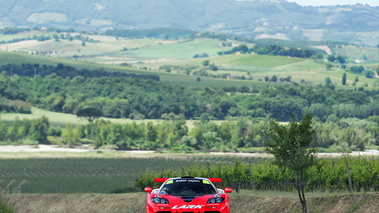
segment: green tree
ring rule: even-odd
[[[334,55],[328,55],[327,60],[331,62],[334,62],[336,59]]]
[[[207,113],[203,113],[200,118],[200,122],[203,123],[209,122],[210,119],[208,114]]]
[[[76,113],[77,117],[82,117],[86,118],[89,122],[92,122],[97,118],[101,117],[103,115],[102,111],[101,111],[95,107],[86,107],[88,108],[79,109]]]
[[[334,59],[337,61],[342,64],[346,63],[346,58],[348,57],[339,55]]]
[[[165,69],[166,72],[171,73],[171,67],[170,66],[166,66]]]
[[[364,71],[364,67],[362,66],[352,66],[351,68],[350,66],[350,71],[354,73],[362,73]]]
[[[292,171],[296,176],[296,187],[302,207],[303,213],[307,212],[306,202],[304,192],[305,187],[304,182],[304,177],[307,170],[309,168],[316,163],[315,158],[316,149],[308,147],[313,140],[314,131],[311,125],[312,123],[312,117],[309,112],[303,117],[299,123],[295,122],[293,114],[291,112],[291,122],[287,125],[282,125],[272,119],[269,123],[267,134],[270,140],[265,145],[267,151],[275,157],[274,163],[280,167]]]
[[[217,71],[218,69],[218,68],[213,62],[210,66],[209,64],[209,69],[213,71]]]
[[[47,139],[47,135],[49,127],[49,121],[47,117],[43,116],[42,118],[32,120],[31,125],[29,132],[30,134],[30,138],[33,140],[35,140],[41,143],[45,143],[48,142]]]
[[[365,77],[368,78],[372,78],[376,75],[375,74],[374,72],[370,70],[366,70],[365,73]]]
[[[379,76],[379,64],[376,69],[376,72]]]
[[[151,121],[147,123],[147,128],[146,126],[147,130],[146,135],[147,140],[151,142],[155,142],[157,138],[157,130],[154,126],[152,122]]]
[[[330,78],[331,77],[326,77],[325,80],[325,84],[328,85],[332,84],[332,82]]]
[[[209,60],[204,60],[202,64],[204,65],[202,66],[209,66]]]
[[[346,85],[346,73],[343,73],[342,81],[342,85]]]
[[[330,63],[327,63],[326,65],[326,69],[329,70],[334,66]]]
[[[65,130],[63,130],[62,134],[62,138],[65,144],[69,146],[70,147],[72,147],[74,143],[74,133],[73,128],[71,124],[72,123],[68,123],[66,126]]]

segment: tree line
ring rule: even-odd
[[[173,39],[184,38],[182,37],[189,38],[194,38],[197,32],[193,31],[184,29],[170,28],[157,28],[155,29],[145,29],[141,30],[135,29],[122,29],[106,30],[104,34],[108,36],[131,38],[137,39],[138,38],[156,38]]]
[[[293,48],[294,47],[289,48],[277,45],[265,45],[267,46],[256,45],[252,48],[248,48],[247,45],[243,44],[226,51],[222,52],[222,51],[218,52],[218,55],[225,55],[232,54],[237,52],[244,53],[251,53],[253,52],[262,55],[282,56],[286,56],[304,58],[309,58],[313,57],[318,58],[323,58],[322,54],[316,51],[311,49],[307,49]]]
[[[50,125],[46,117],[31,120],[23,119],[17,119],[11,123],[0,120],[1,134],[1,144],[32,144],[58,142],[63,145],[72,146],[90,143],[95,148],[104,147],[117,150],[173,150],[191,152],[202,150],[207,151],[256,151],[263,147],[267,141],[267,131],[269,123],[267,119],[254,119],[243,117],[233,119],[217,124],[203,117],[200,121],[196,121],[191,128],[187,125],[186,121],[172,115],[166,115],[167,120],[156,122],[133,122],[122,124],[114,123],[100,119],[96,120],[85,125],[73,125],[69,123],[64,129]],[[325,123],[313,120],[313,139],[310,146],[315,147],[320,151],[346,152],[363,150],[367,147],[379,146],[379,116],[374,116],[367,119],[342,119],[338,121],[329,120]],[[48,136],[53,136],[54,140],[48,139]]]
[[[112,118],[151,119],[161,119],[166,114],[172,113],[177,116],[181,116],[185,119],[198,119],[205,114],[211,120],[223,120],[229,117],[248,116],[255,118],[273,118],[287,122],[291,111],[297,120],[307,111],[311,112],[315,119],[325,122],[329,116],[336,115],[338,119],[352,117],[363,119],[372,116],[379,115],[378,90],[367,91],[362,88],[351,90],[335,90],[332,85],[320,86],[309,86],[290,84],[281,84],[273,86],[231,88],[227,87],[220,89],[207,86],[203,87],[186,87],[179,85],[166,85],[158,81],[157,76],[127,74],[113,72],[80,70],[59,64],[55,66],[46,66],[28,65],[20,66],[8,65],[1,68],[7,71],[0,74],[0,93],[3,98],[2,103],[13,103],[16,99],[26,103],[18,106],[30,105],[52,111],[75,114],[78,110],[89,107],[95,107],[102,112],[103,116]],[[11,107],[7,109],[4,104],[2,104],[4,111],[14,111]],[[24,112],[28,112],[27,107]],[[100,77],[96,75],[105,75]]]
[[[21,76],[34,77],[37,75],[43,78],[49,75],[54,75],[59,76],[63,78],[73,78],[79,76],[85,79],[97,77],[101,76],[106,77],[122,77],[144,79],[150,79],[160,81],[160,77],[157,75],[139,74],[139,75],[132,73],[114,72],[110,72],[106,71],[102,68],[93,70],[83,69],[76,69],[75,67],[69,66],[60,63],[55,66],[51,65],[29,64],[25,64],[19,65],[9,64],[0,66],[0,71],[6,71],[7,76],[16,75]]]

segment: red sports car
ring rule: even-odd
[[[224,190],[216,188],[213,184],[213,182],[221,182],[221,178],[202,178],[187,176],[183,177],[173,178],[159,178],[155,179],[155,182],[164,182],[160,188],[154,190],[150,187],[145,187],[145,192],[148,192],[146,212],[149,213],[230,213],[229,202],[229,197],[227,193],[231,193],[232,189],[227,187]]]

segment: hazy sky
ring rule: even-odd
[[[371,6],[379,6],[379,0],[286,0],[289,2],[295,2],[301,5],[324,6],[322,5],[343,5],[360,3],[361,4],[367,4]]]

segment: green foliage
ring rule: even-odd
[[[173,177],[179,177],[184,175],[188,175],[200,177],[213,177],[222,178],[223,187],[231,187],[235,188],[239,182],[242,189],[292,191],[296,190],[295,185],[296,178],[294,173],[288,170],[284,170],[273,164],[271,159],[249,158],[251,159],[229,159],[220,157],[217,161],[209,164],[209,171],[206,162],[198,162],[191,166],[181,167],[182,168],[164,170],[164,177],[168,178]],[[348,162],[354,188],[358,191],[376,191],[379,183],[379,163],[375,157],[367,157],[363,156],[355,157],[345,156],[336,158],[320,158],[315,165],[311,166],[304,174],[304,180],[306,183],[305,191],[327,191],[336,192],[345,191],[349,188],[345,162]],[[149,169],[141,173],[134,184],[141,189],[148,186],[150,187],[154,186],[154,178],[162,178],[162,172],[156,169]],[[206,161],[209,159],[202,159]]]
[[[77,139],[74,135],[74,133],[72,125],[70,123],[68,124],[67,125],[65,129],[62,133],[62,138],[64,143],[70,147],[72,147],[76,141],[74,140]]]
[[[11,111],[28,112],[30,105],[55,112],[74,113],[89,106],[95,106],[103,112],[103,116],[111,118],[154,119],[161,119],[163,115],[172,113],[176,116],[182,115],[186,119],[193,119],[199,117],[204,113],[221,120],[228,116],[250,116],[255,118],[262,117],[278,118],[282,121],[289,121],[289,112],[293,112],[296,117],[301,117],[304,110],[314,104],[324,104],[330,111],[335,105],[344,104],[353,104],[357,107],[369,106],[370,110],[363,113],[353,112],[353,116],[363,118],[377,114],[374,104],[378,101],[374,98],[378,91],[341,91],[329,86],[322,87],[301,86],[293,84],[278,84],[268,87],[249,86],[229,87],[225,85],[225,90],[203,86],[204,81],[208,82],[209,78],[204,79],[191,77],[193,82],[199,81],[195,87],[187,87],[179,85],[170,85],[152,80],[143,80],[138,77],[149,77],[147,76],[137,76],[133,79],[131,75],[124,75],[120,73],[110,73],[101,70],[95,71],[77,70],[59,63],[57,66],[32,65],[16,66],[11,65],[2,67],[10,74],[11,69],[19,71],[20,76],[14,76],[11,81],[10,76],[4,75],[0,76],[0,95],[9,100],[23,100],[21,101],[13,101],[15,107],[9,107],[8,103],[12,102],[0,98],[0,104],[4,111]],[[281,78],[272,75],[271,81],[276,82],[291,81],[291,77]],[[227,92],[255,93],[260,95],[228,94]],[[221,104],[227,102],[234,106],[227,109]],[[34,68],[38,68],[37,72],[43,74],[34,78]],[[93,74],[106,75],[102,77],[94,77]],[[266,77],[268,82],[270,77]]]
[[[376,76],[374,72],[371,70],[366,70],[365,73],[364,72],[366,78],[374,78]]]
[[[346,60],[347,58],[348,57],[339,55],[334,59],[341,64],[347,63],[346,62]],[[328,59],[329,61],[329,58]]]
[[[364,71],[364,67],[362,66],[354,66],[350,67],[350,72],[358,74],[362,73]]]
[[[155,28],[157,29],[136,30],[138,29],[128,30],[124,29],[120,30],[107,30],[104,35],[131,38],[146,38],[144,37],[153,38],[160,38],[171,39],[186,38],[190,38],[195,36],[196,32],[190,30],[175,28]]]
[[[287,48],[277,45],[272,45],[262,46],[256,45],[251,49],[248,51],[255,52],[261,55],[265,55],[282,56],[286,56],[302,58],[309,58],[316,54],[317,52],[313,50],[305,49],[304,50],[296,48]]]
[[[359,81],[358,75],[357,75],[354,81],[357,82]]]
[[[28,143],[31,141],[35,141],[38,143],[47,143],[47,139],[49,127],[49,121],[45,116],[39,119],[27,120],[26,119],[20,120],[17,117],[14,122],[10,123],[0,120],[0,143],[7,144],[17,144]]]
[[[275,156],[275,164],[282,168],[286,168],[290,170],[295,172],[299,176],[315,163],[315,159],[314,157],[316,150],[308,147],[313,140],[314,131],[311,126],[312,118],[310,114],[306,114],[299,123],[295,122],[293,115],[291,117],[291,122],[287,125],[281,125],[274,120],[270,120],[268,131],[268,135],[271,141],[267,141],[265,145],[267,151]]]
[[[330,62],[334,62],[336,59],[334,55],[328,55],[327,60]]]
[[[238,46],[231,49],[231,50],[223,52],[220,52],[219,55],[226,54],[224,55],[236,53],[237,52],[245,54],[246,53],[250,50],[249,49],[247,46],[248,45],[242,44]]]
[[[94,107],[86,107],[82,109],[79,109],[76,113],[76,114],[78,117],[82,117],[86,118],[89,122],[93,122],[94,120],[95,119],[100,117],[104,114],[98,108]]]
[[[346,85],[346,73],[343,73],[342,81],[342,85]]]
[[[209,60],[205,60],[202,62],[203,66],[209,66]]]
[[[0,212],[3,213],[13,213],[13,211],[5,205],[3,201],[1,200],[1,196],[0,199]]]
[[[209,57],[208,53],[204,53],[202,54],[196,54],[192,57],[195,58],[204,58]]]
[[[209,64],[209,69],[213,71],[217,71],[218,69],[218,68],[213,62],[210,66]]]
[[[327,63],[326,65],[326,69],[329,70],[334,66],[330,63]]]
[[[331,77],[326,77],[325,80],[325,84],[327,85],[331,85],[332,83],[331,79],[329,78]]]

